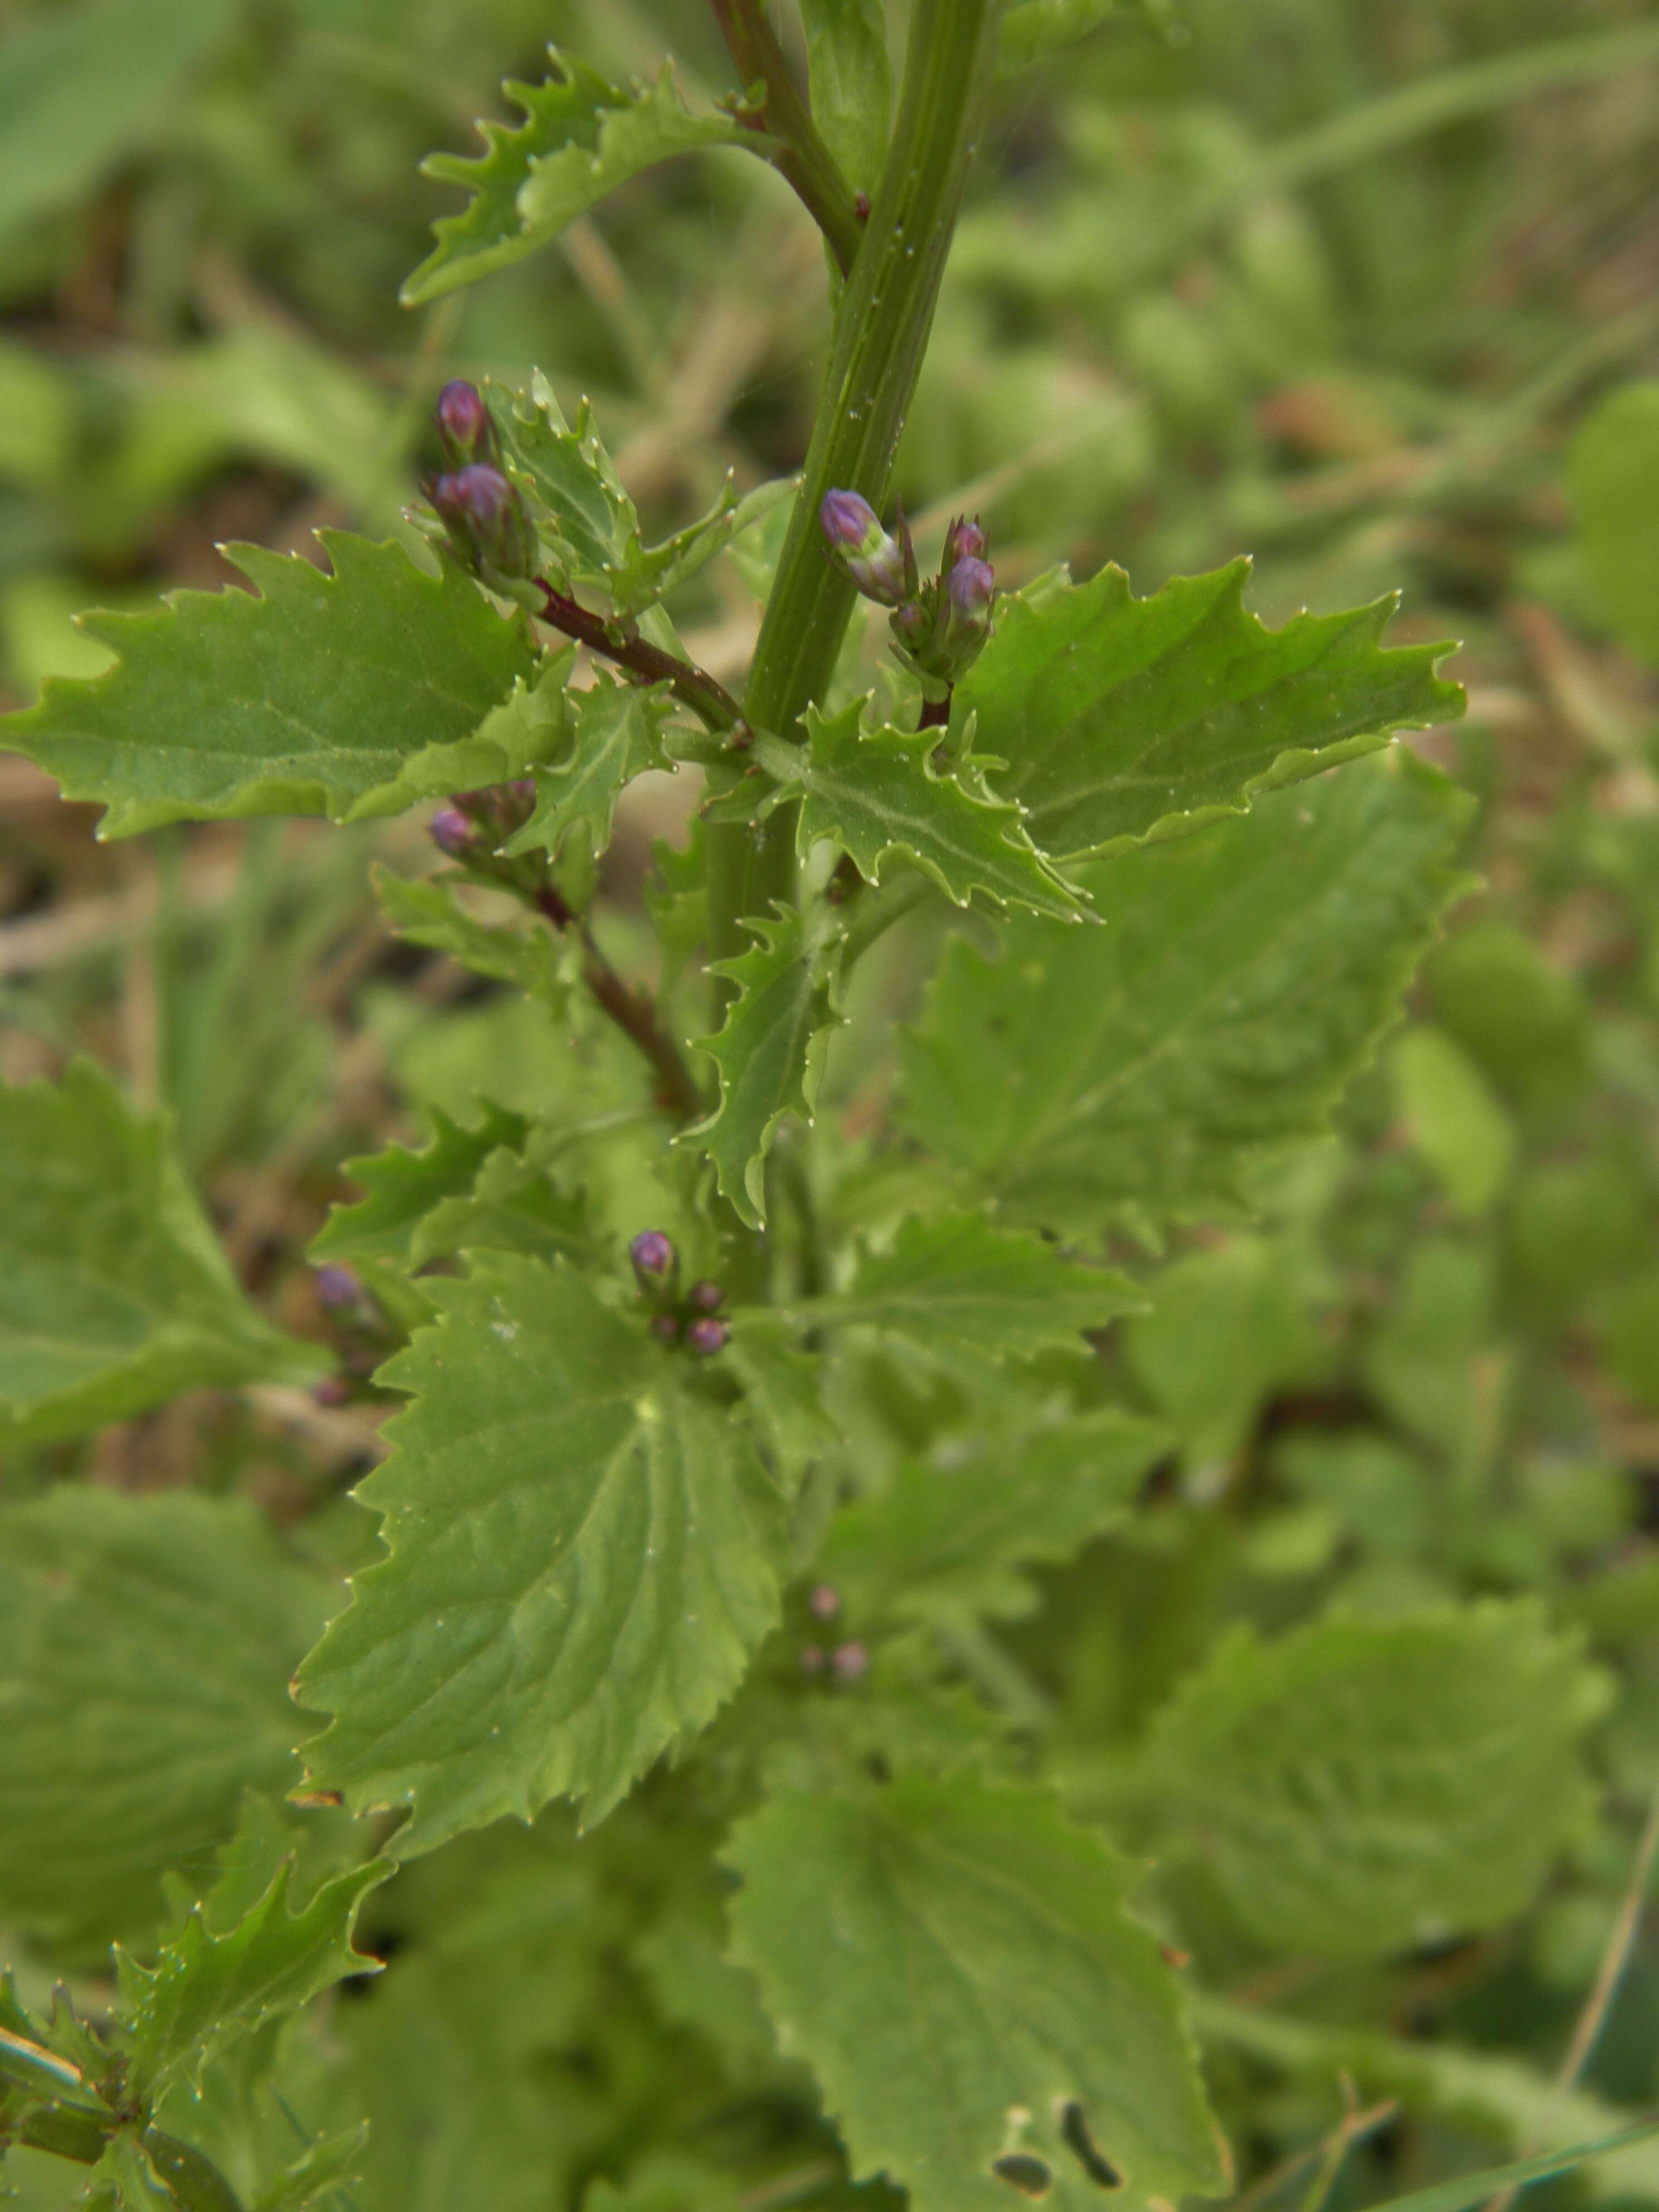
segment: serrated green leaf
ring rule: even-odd
[[[738,987],[718,1034],[696,1042],[720,1069],[720,1098],[714,1113],[678,1140],[703,1147],[714,1161],[721,1190],[744,1221],[757,1227],[765,1217],[765,1157],[780,1126],[793,1115],[811,1124],[830,1036],[840,1024],[836,973],[841,939],[840,926],[828,908],[804,912],[777,903],[773,919],[751,918],[746,925],[757,940],[747,952],[712,964],[709,970]]]
[[[300,1911],[289,1906],[294,1863],[284,1863],[263,1895],[231,1926],[216,1930],[198,1907],[149,1968],[118,1948],[116,1963],[126,2021],[131,2086],[139,2097],[153,2100],[176,2081],[198,2086],[204,2068],[232,2041],[307,2002],[348,1977],[378,1971],[379,1962],[353,1948],[351,1933],[363,1896],[393,1871],[391,1861],[376,1859],[326,1881]]]
[[[226,554],[259,591],[173,592],[155,612],[87,615],[82,627],[119,657],[99,678],[50,680],[37,707],[0,720],[0,744],[31,757],[58,780],[67,797],[104,804],[103,836],[125,836],[171,821],[235,818],[264,813],[325,814],[337,821],[393,811],[409,802],[400,780],[413,755],[469,738],[534,665],[523,626],[497,615],[471,580],[448,564],[435,579],[417,569],[400,546],[319,531],[333,574],[302,558],[241,544]]]
[[[306,1753],[318,1785],[342,1790],[356,1808],[386,1803],[410,1808],[394,1847],[407,1856],[508,1813],[527,1820],[553,1796],[573,1796],[597,1821],[661,1753],[704,1725],[735,1686],[778,1608],[775,1564],[784,1503],[740,1429],[692,1389],[698,1370],[649,1339],[642,1316],[626,1318],[603,1305],[571,1267],[480,1254],[469,1279],[430,1284],[443,1317],[381,1371],[380,1381],[415,1396],[388,1431],[398,1449],[356,1493],[383,1516],[388,1556],[354,1579],[354,1600],[301,1670],[305,1698],[336,1717]]]
[[[437,246],[405,283],[401,295],[405,305],[421,304],[521,258],[551,240],[580,214],[633,177],[677,154],[733,144],[764,153],[766,145],[726,115],[696,116],[685,108],[666,63],[654,85],[628,91],[613,85],[580,61],[549,46],[555,74],[538,87],[510,81],[502,88],[526,118],[520,125],[478,125],[487,151],[477,158],[434,154],[423,164],[426,174],[465,187],[475,196],[465,211],[434,223]]]
[[[885,12],[880,0],[803,0],[802,15],[806,35],[810,105],[812,119],[852,189],[873,191],[887,151],[892,96],[892,69],[887,45]]]
[[[620,614],[632,611],[666,595],[696,574],[742,533],[761,523],[780,503],[793,496],[799,477],[788,477],[764,483],[740,498],[729,471],[708,513],[656,545],[646,548],[635,532],[620,562],[610,569],[608,578],[612,605]]]
[[[1156,1408],[1170,1421],[1190,1463],[1203,1466],[1224,1462],[1242,1447],[1273,1391],[1317,1380],[1329,1350],[1317,1331],[1305,1289],[1280,1245],[1264,1238],[1240,1235],[1218,1249],[1185,1254],[1146,1285],[1152,1310],[1130,1319],[1120,1339],[1126,1364]]]
[[[1034,1354],[1051,1348],[1081,1349],[1084,1334],[1146,1304],[1140,1290],[1120,1272],[1069,1260],[1056,1246],[1027,1232],[998,1228],[976,1213],[905,1221],[888,1250],[864,1255],[848,1293],[817,1300],[796,1310],[818,1325],[853,1324],[874,1327],[886,1337],[898,1337],[921,1352],[979,1359]]]
[[[662,744],[662,732],[675,709],[672,696],[665,684],[645,688],[617,681],[601,671],[591,690],[570,695],[571,733],[568,750],[557,763],[536,771],[537,802],[534,812],[505,847],[509,854],[542,849],[556,858],[573,829],[584,829],[592,854],[600,854],[609,847],[617,801],[629,781],[648,769],[665,770],[672,765]]]
[[[533,1159],[505,1145],[485,1158],[467,1193],[442,1200],[417,1224],[411,1240],[410,1259],[415,1266],[478,1249],[514,1251],[549,1261],[560,1255],[580,1264],[593,1261],[597,1249],[584,1191],[562,1188]]]
[[[830,718],[813,707],[805,714],[808,744],[800,748],[757,732],[752,757],[781,787],[800,797],[798,848],[804,858],[819,840],[829,840],[848,853],[866,881],[879,884],[887,861],[895,857],[922,870],[957,905],[967,906],[976,890],[994,902],[1073,921],[1081,919],[1085,903],[1030,843],[1016,806],[991,794],[971,761],[957,763],[954,773],[935,769],[933,756],[942,742],[939,731],[860,730],[865,701],[858,700]]]
[[[87,2177],[88,2200],[94,2206],[106,2203],[119,2212],[179,2212],[179,2200],[167,2184],[149,2155],[149,2148],[136,2128],[122,2128],[112,2136],[104,2152]]]
[[[1380,1957],[1428,1937],[1492,1929],[1530,1901],[1559,1851],[1586,1823],[1594,1803],[1579,1754],[1585,1730],[1607,1704],[1607,1682],[1584,1662],[1579,1638],[1553,1634],[1534,1605],[1492,1602],[1382,1618],[1328,1616],[1265,1644],[1247,1627],[1230,1633],[1153,1721],[1145,1778],[1163,1822],[1199,1842],[1239,1918],[1267,1945],[1344,1960]]]
[[[428,1109],[431,1139],[418,1150],[395,1145],[377,1154],[361,1156],[343,1163],[343,1173],[366,1188],[368,1195],[352,1204],[336,1206],[307,1250],[312,1260],[369,1260],[415,1267],[415,1237],[422,1222],[445,1200],[469,1195],[483,1162],[500,1147],[521,1150],[531,1126],[524,1117],[485,1103],[483,1121],[476,1128],[461,1126],[436,1107]]]
[[[1175,579],[1149,599],[1133,599],[1123,571],[1109,566],[1089,583],[999,603],[994,635],[954,694],[952,730],[976,717],[976,744],[1009,764],[995,775],[996,789],[1021,805],[1032,842],[1058,860],[1126,848],[1143,839],[1183,835],[1224,814],[1243,812],[1255,795],[1383,745],[1388,731],[1440,722],[1462,713],[1462,693],[1433,675],[1446,645],[1382,649],[1378,642],[1398,596],[1335,617],[1298,616],[1277,632],[1267,630],[1241,603],[1250,563],[1243,559],[1206,576]]]
[[[230,1388],[257,1381],[311,1382],[331,1364],[326,1353],[270,1328],[246,1300],[178,1164],[161,1121],[136,1113],[108,1076],[86,1060],[73,1063],[58,1088],[43,1082],[0,1092],[0,1442],[65,1437],[137,1413],[198,1387]]]
[[[574,428],[568,422],[548,378],[537,368],[527,392],[514,392],[490,407],[501,436],[503,466],[520,491],[537,529],[544,566],[556,579],[608,590],[612,570],[625,563],[629,545],[638,543],[637,514],[597,433],[586,400],[581,404]]]
[[[473,972],[522,989],[555,1006],[562,1004],[568,994],[561,978],[557,943],[544,925],[532,921],[520,927],[483,924],[465,910],[450,879],[407,879],[376,864],[370,872],[376,898],[392,929],[410,941],[447,954]]]
[[[320,2199],[337,2205],[341,2202],[339,2185],[362,2177],[370,2131],[368,2122],[360,2122],[320,2138],[258,2192],[251,2212],[307,2212]]]
[[[1126,1912],[1132,1869],[1103,1841],[1069,1825],[1041,1792],[907,1778],[855,1796],[782,1796],[738,1826],[726,1856],[744,1882],[733,1906],[736,1958],[757,1976],[784,2050],[813,2066],[860,2178],[884,2173],[908,2190],[915,2212],[1006,2212],[1012,2191],[997,2162],[1015,2158],[1057,2209],[1094,2212],[1101,2185],[1090,2160],[1108,2160],[1127,2203],[1220,2191],[1226,2172],[1184,2021],[1182,1994],[1152,1935]]]
[[[198,1868],[234,1827],[243,1789],[286,1790],[298,1777],[291,1747],[304,1730],[285,1688],[295,1662],[319,1632],[334,1591],[292,1563],[246,1504],[171,1491],[141,1501],[106,1489],[63,1484],[37,1499],[0,1510],[0,1611],[7,1627],[0,1662],[0,1728],[6,1743],[7,1814],[0,1827],[0,1913],[5,1923],[79,1956],[116,1937],[146,1934],[161,1908],[161,1878],[173,1868]]]
[[[831,1526],[816,1571],[843,1595],[854,1615],[933,1620],[978,1615],[1012,1620],[1031,1611],[1034,1594],[1022,1567],[1062,1561],[1128,1514],[1147,1472],[1168,1452],[1172,1438],[1160,1425],[1111,1407],[1064,1421],[975,1439],[969,1450],[902,1466],[886,1489],[844,1508]]]
[[[1238,1210],[1241,1175],[1263,1146],[1315,1133],[1389,1019],[1441,911],[1462,885],[1452,865],[1468,802],[1433,770],[1401,751],[1305,787],[1262,799],[1246,818],[1090,865],[1083,878],[1109,927],[1073,932],[1019,919],[1007,926],[1001,960],[990,963],[958,942],[945,956],[922,1033],[906,1037],[902,1122],[915,1137],[978,1177],[1011,1213],[1079,1237],[1089,1225],[1117,1221],[1152,1235],[1164,1224]]]
[[[550,655],[528,684],[518,679],[505,699],[486,714],[473,734],[453,743],[434,743],[415,753],[393,782],[375,792],[374,811],[395,811],[455,793],[504,783],[530,775],[537,767],[559,760],[570,743],[568,680],[575,656],[574,646]]]

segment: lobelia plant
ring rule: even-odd
[[[389,928],[538,1003],[572,1043],[569,1085],[534,1115],[492,1105],[366,1160],[313,1246],[317,1295],[350,1349],[338,1371],[246,1300],[156,1125],[92,1066],[1,1096],[9,1285],[29,1353],[0,1370],[0,1417],[17,1449],[70,1439],[198,1388],[279,1381],[398,1402],[386,1460],[357,1489],[380,1534],[343,1601],[323,1563],[232,1498],[58,1486],[3,1509],[15,1844],[0,1842],[0,1911],[71,1964],[118,1938],[116,1992],[98,2014],[0,1984],[0,2142],[89,2166],[91,2201],[137,2212],[572,2203],[659,2211],[908,2198],[920,2212],[1223,2197],[1234,2181],[1194,2037],[1295,2071],[1297,2050],[1200,1990],[1184,1957],[1220,1918],[1261,1956],[1371,1964],[1425,1937],[1490,1930],[1530,1899],[1586,1816],[1581,1748],[1603,1680],[1530,1604],[1494,1600],[1314,1619],[1217,1643],[1128,1748],[1063,1728],[998,1632],[1038,1605],[1032,1574],[1153,1513],[1174,1440],[1127,1385],[1112,1324],[1149,1310],[1188,1231],[1247,1218],[1267,1166],[1321,1133],[1460,890],[1468,801],[1389,733],[1458,714],[1436,646],[1384,647],[1393,600],[1267,629],[1243,608],[1246,562],[1136,598],[1117,568],[1000,591],[980,522],[913,529],[889,484],[992,82],[1102,17],[1070,0],[914,0],[897,88],[872,0],[802,0],[809,98],[755,0],[711,0],[739,86],[715,112],[693,112],[672,77],[625,89],[564,56],[477,159],[431,165],[471,193],[405,290],[423,302],[535,252],[611,190],[671,155],[731,147],[775,165],[823,232],[834,324],[805,466],[649,544],[586,409],[569,421],[542,376],[522,392],[447,384],[408,544],[320,532],[326,562],[234,548],[252,592],[178,592],[162,611],[87,618],[118,663],[7,720],[4,742],[106,810],[105,835],[277,812],[358,822],[428,806],[439,873],[375,878]],[[629,785],[651,769],[701,779],[690,842],[661,849],[648,954],[605,913],[597,877]],[[738,558],[765,607],[740,695],[689,659],[667,603],[717,557]],[[512,1932],[482,1996],[439,1946],[404,1968],[392,1945],[420,1899]],[[483,2118],[447,2172],[420,2165],[421,2127],[464,2091]],[[1564,2147],[1437,2191],[1441,2212],[1586,2155]],[[545,2042],[593,2053],[609,2102],[520,2063]],[[363,2004],[313,2001],[374,1971],[392,1962]],[[1133,1848],[1192,1875],[1151,1890]]]

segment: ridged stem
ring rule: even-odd
[[[883,509],[895,455],[924,356],[941,277],[994,69],[1000,0],[915,0],[892,145],[838,309],[832,353],[793,520],[761,629],[744,712],[750,726],[798,742],[800,714],[827,690],[856,596],[851,584],[825,557],[817,512],[825,491],[844,487]],[[759,827],[712,823],[709,833],[709,909],[712,957],[728,957],[745,949],[744,918],[793,898],[795,810],[781,805]]]

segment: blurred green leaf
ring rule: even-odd
[[[0,1436],[16,1441],[72,1436],[143,1411],[191,1389],[260,1382],[309,1382],[331,1364],[325,1352],[275,1330],[248,1304],[182,1174],[162,1124],[135,1112],[110,1079],[84,1060],[71,1066],[60,1088],[41,1083],[0,1092]]]
[[[1035,1609],[1036,1596],[1024,1567],[1064,1561],[1091,1538],[1127,1519],[1146,1476],[1172,1441],[1162,1425],[1113,1407],[1061,1422],[975,1438],[962,1449],[903,1465],[883,1491],[845,1506],[831,1525],[817,1570],[843,1597],[854,1619],[1017,1618]]]
[[[132,151],[153,143],[174,121],[183,82],[236,22],[237,0],[97,0],[95,4],[64,9],[9,36],[0,46],[0,234],[11,233],[72,201]]]
[[[1518,1145],[1513,1126],[1472,1060],[1444,1032],[1419,1024],[1401,1037],[1389,1059],[1402,1119],[1413,1142],[1431,1164],[1455,1212],[1476,1218],[1490,1210],[1510,1178]]]
[[[1567,483],[1577,526],[1577,548],[1610,629],[1633,653],[1659,665],[1659,378],[1627,384],[1606,396],[1577,427],[1568,453]]]
[[[1155,1720],[1146,1754],[1145,1786],[1160,1824],[1190,1838],[1209,1859],[1236,1914],[1259,1940],[1278,1951],[1338,1959],[1380,1958],[1419,1941],[1492,1929],[1531,1901],[1559,1852],[1584,1832],[1595,1800],[1580,1759],[1583,1735],[1610,1700],[1608,1682],[1584,1663],[1577,1638],[1553,1634],[1536,1607],[1492,1603],[1376,1620],[1331,1614],[1267,1644],[1241,1627],[1218,1643]]]
[[[334,1592],[289,1558],[248,1504],[175,1491],[145,1499],[68,1483],[29,1503],[0,1507],[0,1606],[7,1623],[0,1680],[6,1747],[7,1814],[0,1827],[0,1914],[8,1923],[84,1958],[115,1936],[143,1942],[160,1913],[161,1877],[176,1870],[198,1883],[215,1849],[232,1832],[244,1790],[284,1790],[299,1778],[292,1747],[307,1729],[287,1694],[289,1675],[319,1629]]]
[[[803,0],[802,10],[806,34],[810,102],[812,118],[849,185],[855,191],[874,191],[887,150],[892,95],[892,70],[888,52],[885,12],[880,0]]]

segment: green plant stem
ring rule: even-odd
[[[764,0],[711,0],[713,13],[743,78],[745,90],[757,84],[763,88],[763,104],[751,117],[739,117],[777,143],[779,150],[770,159],[817,223],[844,276],[852,267],[862,240],[862,226],[857,205],[835,159],[817,129],[765,16]]]
[[[793,520],[758,640],[744,713],[750,727],[794,739],[804,708],[827,690],[856,596],[851,584],[825,557],[817,514],[825,492],[837,487],[858,491],[879,510],[926,347],[955,222],[995,66],[999,0],[916,0],[892,145],[838,310],[832,353]],[[730,958],[744,950],[744,919],[794,895],[796,809],[783,805],[757,830],[742,824],[711,824],[709,835],[710,957]]]

